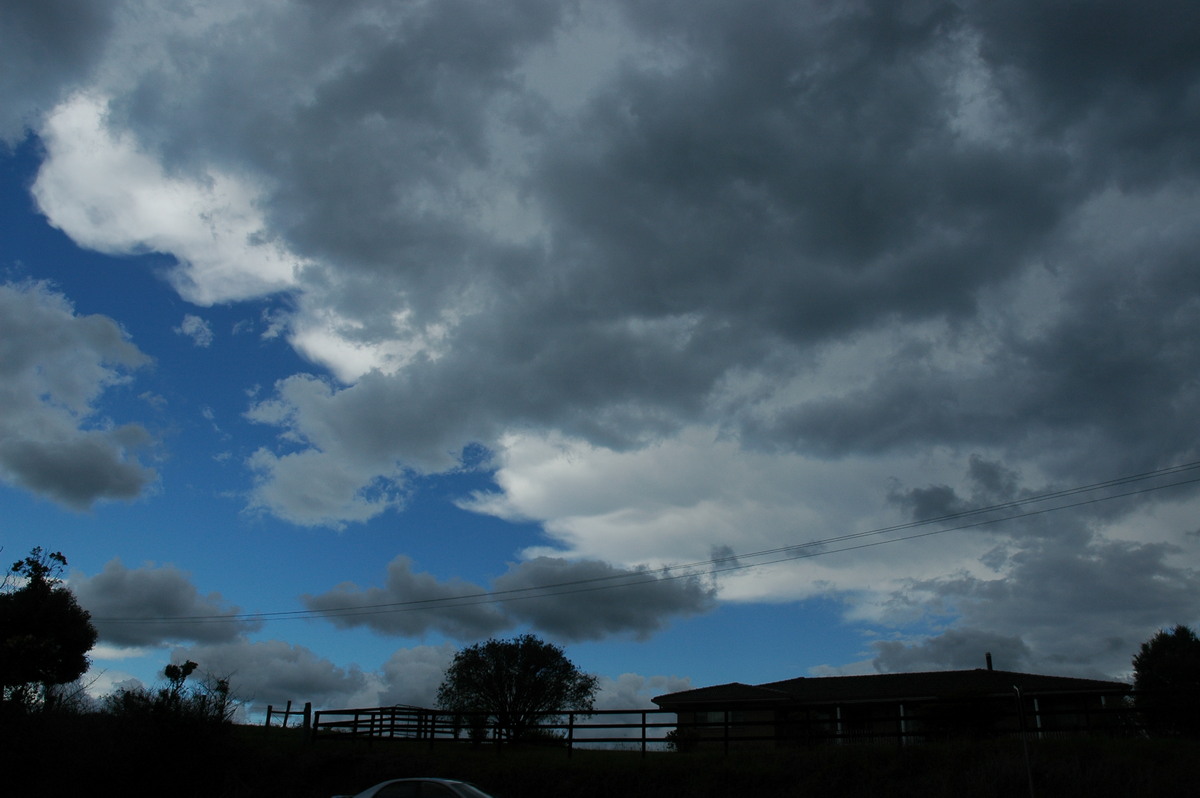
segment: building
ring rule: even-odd
[[[1043,736],[1117,730],[1127,716],[1125,697],[1131,689],[1127,683],[1002,671],[989,669],[802,678],[755,685],[733,683],[662,695],[652,699],[660,708],[677,713],[676,745],[681,748],[714,743],[745,745],[801,745],[831,742],[912,742],[1026,732]]]

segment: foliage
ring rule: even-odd
[[[533,635],[527,634],[508,640],[491,639],[458,651],[447,671],[437,694],[438,706],[444,709],[467,713],[495,725],[501,735],[511,740],[527,737],[540,719],[567,711],[590,711],[593,707],[598,678],[581,672],[565,655],[561,648],[545,642]],[[480,732],[477,728],[472,730],[473,736]]]
[[[237,706],[230,690],[229,680],[210,677],[190,685],[186,681],[198,666],[196,662],[189,660],[181,664],[170,664],[164,669],[165,685],[156,690],[141,687],[123,688],[104,698],[104,708],[108,713],[132,722],[147,724],[157,727],[168,726],[199,726],[218,727],[228,725]]]
[[[90,614],[79,606],[72,592],[61,584],[60,574],[67,564],[66,558],[59,552],[46,553],[38,546],[25,558],[13,564],[0,591],[0,704],[9,709],[53,708],[56,694],[54,687],[76,681],[89,667],[87,655],[97,640],[97,633],[90,621]]]
[[[1200,736],[1200,640],[1188,626],[1178,625],[1171,631],[1159,630],[1151,639],[1141,645],[1139,652],[1133,658],[1135,701],[1149,733],[1161,736]]]

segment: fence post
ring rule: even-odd
[[[303,715],[303,728],[306,730],[310,729],[312,724],[312,702],[306,702],[304,706]]]
[[[568,758],[573,757],[573,740],[574,730],[575,712],[568,712],[568,731],[567,742]]]
[[[269,728],[271,720],[273,709],[273,705],[268,705],[266,712],[266,720],[264,725]]]
[[[1015,694],[1016,698],[1018,714],[1018,720],[1024,755],[1025,765],[1027,773],[1029,796],[1035,798],[1034,784],[1032,768],[1029,752],[1026,725],[1026,719],[1022,694],[1019,686],[1014,685],[1012,688]]]
[[[644,758],[647,752],[647,712],[642,710],[641,717],[641,753]]]

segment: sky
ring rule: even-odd
[[[87,680],[97,695],[134,680],[152,686],[166,663],[191,658],[255,706],[310,701],[319,708],[429,703],[455,650],[489,638],[537,633],[601,680],[600,707],[646,706],[653,695],[704,685],[828,675],[983,667],[986,651],[1001,669],[1124,680],[1137,647],[1159,628],[1200,623],[1200,267],[1200,7],[1193,2],[676,0],[253,0],[7,0],[0,9],[0,552],[13,562],[38,545],[68,557],[67,581],[101,633]]]

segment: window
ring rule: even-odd
[[[699,723],[710,724],[725,724],[727,715],[730,723],[736,723],[743,722],[747,719],[745,711],[708,711],[706,712],[696,712],[696,719]]]

